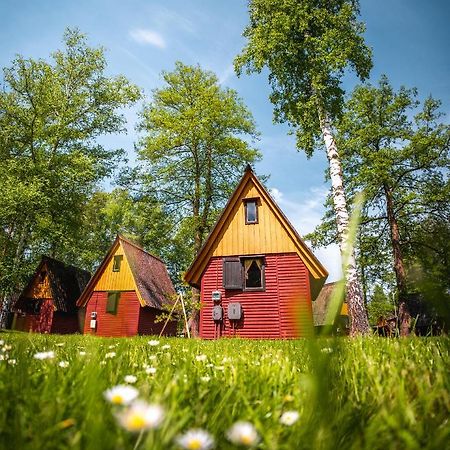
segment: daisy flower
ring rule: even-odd
[[[85,356],[86,354],[86,352],[84,351],[80,351],[79,354],[81,356]]]
[[[282,414],[280,418],[280,422],[284,425],[291,426],[299,419],[299,413],[296,411],[287,411]]]
[[[39,352],[34,355],[34,358],[40,360],[50,359],[54,358],[55,355],[53,351],[49,351],[47,352]]]
[[[69,366],[69,362],[67,361],[60,361],[58,364],[59,367],[63,368],[67,368]]]
[[[214,441],[212,436],[206,431],[202,429],[192,429],[177,438],[177,442],[183,449],[192,450],[211,450],[214,446]]]
[[[157,340],[151,340],[147,343],[151,346],[155,346],[159,345],[159,341]]]
[[[199,378],[202,380],[200,381],[205,382],[209,382],[211,378],[210,376],[203,376]]]
[[[249,447],[256,445],[259,441],[259,436],[255,428],[251,423],[243,421],[238,421],[227,431],[226,435],[229,441],[236,445],[241,445]]]
[[[145,371],[147,374],[151,374],[152,375],[156,373],[157,369],[153,367],[147,367],[145,370]]]
[[[12,365],[16,365],[17,362],[16,359],[10,359],[8,362],[8,364]]]
[[[116,355],[116,353],[114,352],[110,352],[105,354],[105,358],[110,359],[115,357]]]
[[[165,350],[170,349],[171,346],[168,344],[164,345],[161,347],[164,351]]]
[[[137,379],[137,377],[133,375],[127,375],[124,377],[124,381],[129,384],[133,384],[136,383]]]
[[[103,394],[106,400],[113,404],[118,405],[128,405],[137,398],[138,394],[138,390],[131,386],[125,385],[118,385],[106,390]]]
[[[197,355],[196,358],[197,361],[202,362],[206,361],[207,357],[205,354],[199,354],[201,355]]]
[[[142,401],[135,401],[127,408],[120,412],[116,416],[118,421],[121,426],[127,430],[133,432],[139,432],[145,430],[157,428],[160,425],[164,418],[164,411],[161,406],[154,404],[148,404]]]

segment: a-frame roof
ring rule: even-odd
[[[76,302],[80,294],[90,279],[90,273],[86,271],[64,263],[55,259],[44,255],[33,275],[17,300],[14,306],[15,309],[20,308],[27,299],[30,291],[40,273],[45,269],[49,282],[49,286],[54,305],[57,311],[68,312],[72,312],[76,310]]]
[[[309,271],[313,283],[318,282],[320,285],[319,290],[328,275],[327,271],[305,243],[269,193],[253,172],[250,166],[247,166],[245,173],[236,188],[211,232],[197,256],[185,274],[184,279],[190,284],[199,288],[201,277],[207,265],[209,260],[214,253],[217,242],[226,232],[226,227],[232,214],[235,214],[237,204],[241,202],[244,194],[250,187],[257,192],[258,195],[281,226],[280,231],[287,236],[290,245],[298,254]]]
[[[162,310],[169,308],[172,304],[175,290],[168,274],[165,264],[157,257],[145,251],[135,243],[127,239],[122,236],[118,235],[104,259],[97,269],[93,276],[77,301],[77,306],[85,306],[89,299],[91,294],[102,275],[108,263],[115,253],[119,246],[122,246],[125,258],[131,272],[136,293],[140,302],[141,306],[147,306]]]

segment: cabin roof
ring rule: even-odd
[[[215,240],[219,238],[227,219],[230,215],[236,203],[240,201],[241,196],[248,183],[253,183],[259,194],[269,207],[271,211],[281,224],[287,234],[294,244],[298,254],[308,269],[313,279],[319,283],[319,290],[328,275],[327,271],[305,243],[272,197],[256,176],[249,165],[248,165],[242,178],[229,200],[201,249],[184,276],[185,281],[194,286],[199,287],[202,274],[212,254]]]
[[[317,326],[332,325],[332,323],[327,322],[327,313],[333,291],[338,283],[336,282],[331,282],[325,284],[322,288],[317,298],[312,304],[314,325]],[[348,316],[347,303],[344,302],[341,308],[340,315],[343,316]]]
[[[85,306],[89,299],[91,293],[95,287],[105,268],[108,262],[115,252],[118,246],[122,245],[126,260],[130,268],[139,300],[142,306],[147,306],[162,310],[167,308],[172,305],[172,299],[169,297],[175,295],[175,290],[168,274],[166,266],[161,259],[147,252],[135,243],[125,237],[118,235],[101,264],[99,266],[88,284],[85,288],[77,302],[77,306]]]
[[[24,302],[29,299],[26,294],[32,286],[35,280],[44,268],[46,269],[53,301],[57,311],[68,312],[72,312],[76,310],[76,302],[80,294],[87,284],[91,276],[89,272],[62,262],[44,255],[41,260],[37,268],[24,289],[15,303],[14,309],[20,309]]]

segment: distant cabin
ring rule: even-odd
[[[148,253],[134,243],[119,235],[115,240],[103,261],[82,293],[76,304],[85,311],[84,333],[100,336],[131,336],[149,334],[159,334],[164,324],[156,320],[161,313],[170,310],[174,300],[175,291],[164,263],[158,258]],[[176,322],[172,321],[167,325],[164,335],[176,335]]]
[[[82,291],[90,279],[90,273],[44,255],[35,272],[13,306],[15,315],[12,326],[14,330],[44,333],[56,333],[61,334],[81,332],[77,311],[76,302]]]
[[[345,301],[343,302],[338,315],[333,321],[328,315],[328,312],[333,292],[337,284],[336,282],[331,282],[324,285],[317,298],[313,303],[313,313],[314,325],[317,331],[326,326],[333,326],[338,334],[347,334],[349,329],[348,305]]]
[[[190,285],[200,289],[201,304],[200,317],[200,337],[210,339],[225,336],[238,336],[248,338],[291,338],[310,335],[313,329],[312,302],[320,291],[328,274],[326,270],[303,241],[268,192],[248,166],[244,175],[231,197],[207,240],[185,275],[185,279]]]

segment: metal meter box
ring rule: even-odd
[[[91,321],[90,319],[90,328],[92,329],[96,329],[97,322],[96,319],[92,319]]]
[[[219,291],[213,291],[212,294],[212,300],[216,302],[221,300],[221,292]]]
[[[242,308],[240,303],[229,303],[228,308],[228,319],[231,320],[240,320],[242,316]]]
[[[212,317],[214,321],[219,321],[223,320],[223,308],[219,305],[217,305],[213,307],[212,313]]]

